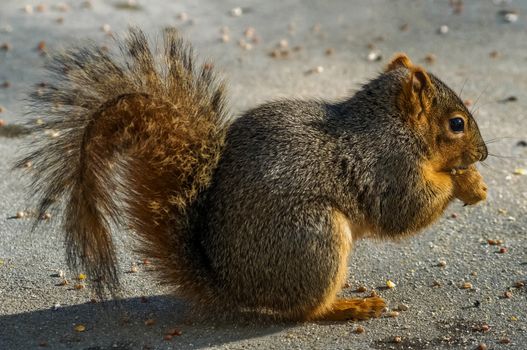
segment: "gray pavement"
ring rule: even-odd
[[[177,26],[191,40],[202,57],[211,58],[229,82],[233,115],[263,101],[286,96],[335,99],[347,95],[381,70],[388,57],[398,51],[407,52],[414,61],[427,67],[468,100],[477,101],[476,116],[485,139],[495,141],[488,146],[492,155],[481,170],[489,186],[489,201],[475,207],[464,207],[459,203],[451,204],[441,221],[416,237],[399,242],[360,242],[349,262],[347,297],[367,294],[353,292],[360,285],[375,289],[394,307],[403,302],[409,307],[396,318],[382,318],[365,322],[288,324],[200,320],[185,313],[186,305],[154,281],[149,266],[138,265],[138,273],[127,273],[132,262],[141,261],[131,253],[132,243],[123,235],[118,237],[124,289],[122,302],[90,303],[90,290],[57,285],[61,279],[53,276],[61,269],[71,278],[64,261],[63,245],[55,217],[31,233],[31,219],[10,219],[19,211],[32,209],[32,204],[26,200],[21,170],[9,170],[31,136],[19,136],[3,127],[0,132],[0,349],[50,348],[55,349],[198,349],[206,348],[239,349],[257,348],[264,349],[475,349],[483,342],[491,349],[527,349],[527,287],[514,288],[515,282],[527,280],[527,175],[514,175],[515,169],[527,169],[527,148],[520,143],[527,138],[527,1],[465,1],[462,13],[454,14],[448,1],[417,0],[327,1],[168,1],[138,0],[138,6],[129,6],[127,2],[94,0],[91,8],[84,8],[83,1],[58,1],[0,1],[0,86],[7,80],[9,87],[0,87],[0,117],[9,125],[24,123],[25,104],[23,100],[31,84],[42,81],[44,57],[35,49],[42,40],[49,52],[90,39],[109,46],[112,40],[101,28],[120,33],[130,24],[139,25],[154,37],[165,26]],[[289,55],[278,59],[269,56],[282,39],[288,41]],[[499,11],[517,9],[518,21],[506,24]],[[501,239],[508,251],[499,254],[500,247],[487,244],[487,239]],[[176,328],[183,333],[169,340],[162,339],[169,328]],[[257,43],[243,37],[247,27],[255,28]],[[229,27],[229,43],[221,42],[220,27]],[[383,57],[381,61],[368,61],[370,51],[378,51]],[[383,290],[387,278],[397,283],[395,289]],[[240,6],[243,14],[234,18],[229,11]],[[448,34],[437,33],[441,25],[448,25]],[[78,323],[86,326],[84,333],[73,330]],[[251,49],[238,43],[241,38],[251,43]],[[474,285],[472,289],[459,288],[465,281]],[[354,332],[359,324],[366,330],[361,335]],[[24,5],[32,5],[33,14],[24,10]],[[148,319],[156,320],[154,325],[144,325]],[[1,48],[5,42],[12,48],[6,51]],[[433,64],[425,57],[434,54]],[[397,335],[402,342],[392,342]],[[313,74],[320,65],[322,72]]]

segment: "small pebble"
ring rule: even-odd
[[[376,61],[380,61],[382,58],[382,56],[380,52],[378,51],[371,51],[368,55],[367,57],[368,61],[372,62]]]
[[[512,23],[517,22],[518,18],[519,17],[517,12],[516,11],[506,10],[502,10],[504,11],[500,11],[500,13],[505,22]]]
[[[512,298],[513,295],[511,291],[507,291],[505,292],[504,293],[504,297],[508,299]]]
[[[36,10],[37,12],[41,12],[41,13],[46,11],[47,9],[45,4],[40,4],[36,6]]]
[[[164,340],[169,341],[173,338],[173,336],[169,334],[165,334],[163,337]]]
[[[59,270],[57,274],[58,277],[63,278],[65,277],[65,274],[63,270]]]
[[[170,335],[173,336],[181,336],[182,334],[182,333],[179,329],[175,328],[171,328],[173,329],[170,329],[165,333]]]
[[[362,326],[360,325],[356,327],[355,332],[355,333],[360,334],[361,334],[365,332],[365,328]]]
[[[78,283],[74,285],[74,289],[79,290],[86,288],[84,287],[86,286],[82,283]]]
[[[433,281],[432,286],[435,287],[440,287],[442,286],[441,282],[440,282],[436,280],[437,281]]]
[[[441,25],[438,30],[439,35],[440,34],[444,34],[443,35],[448,33],[449,29],[450,28],[446,25]]]
[[[289,44],[287,39],[281,39],[278,44],[279,49],[280,48],[284,48],[282,49],[288,48]]]
[[[25,5],[23,9],[25,13],[26,12],[28,14],[32,14],[33,12],[33,6],[28,4],[29,5]]]
[[[402,341],[402,337],[400,336],[396,336],[393,338],[393,342],[396,343],[401,343]]]
[[[486,344],[484,343],[480,343],[477,348],[477,350],[487,350],[488,348]]]
[[[516,281],[514,285],[517,288],[523,288],[525,286],[525,282],[523,281]]]
[[[230,41],[230,37],[229,34],[222,34],[221,39],[222,42],[225,43],[229,42]]]
[[[238,17],[242,15],[243,13],[243,11],[241,7],[236,7],[232,9],[231,8],[230,15],[234,17]]]
[[[325,54],[328,56],[329,56],[333,55],[335,51],[334,48],[328,48],[325,50]]]
[[[16,218],[24,218],[26,215],[27,214],[23,211],[18,211],[16,214]]]
[[[409,24],[407,23],[402,24],[399,28],[401,30],[399,31],[405,32],[409,30]]]
[[[441,259],[438,263],[438,266],[441,267],[446,267],[447,265],[446,261],[442,260]]]
[[[507,253],[508,251],[509,250],[505,247],[501,247],[498,251],[498,253],[503,254]]]

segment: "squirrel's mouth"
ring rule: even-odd
[[[453,167],[450,171],[451,174],[453,175],[460,174],[467,170],[468,168],[468,166],[459,166],[457,167]]]

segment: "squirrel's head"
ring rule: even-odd
[[[408,57],[404,54],[397,54],[386,67],[386,72],[397,71],[401,85],[400,91],[396,97],[396,104],[401,116],[410,126],[417,133],[423,138],[428,148],[428,155],[437,166],[438,170],[450,171],[458,169],[463,169],[476,162],[485,160],[487,156],[487,148],[480,134],[478,126],[472,115],[455,92],[435,76],[425,71],[422,67],[414,66]]]

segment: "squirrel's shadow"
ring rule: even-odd
[[[169,349],[173,348],[196,349],[258,337],[282,331],[295,325],[265,321],[225,320],[215,317],[192,316],[185,303],[171,296],[160,295],[149,297],[145,303],[145,298],[134,298],[96,303],[88,303],[34,311],[11,315],[0,315],[0,349],[31,349],[36,348],[61,349],[88,349],[92,350],[115,349]],[[165,336],[175,330],[182,333],[167,340]],[[81,324],[86,328],[83,332],[76,331],[74,327]]]

